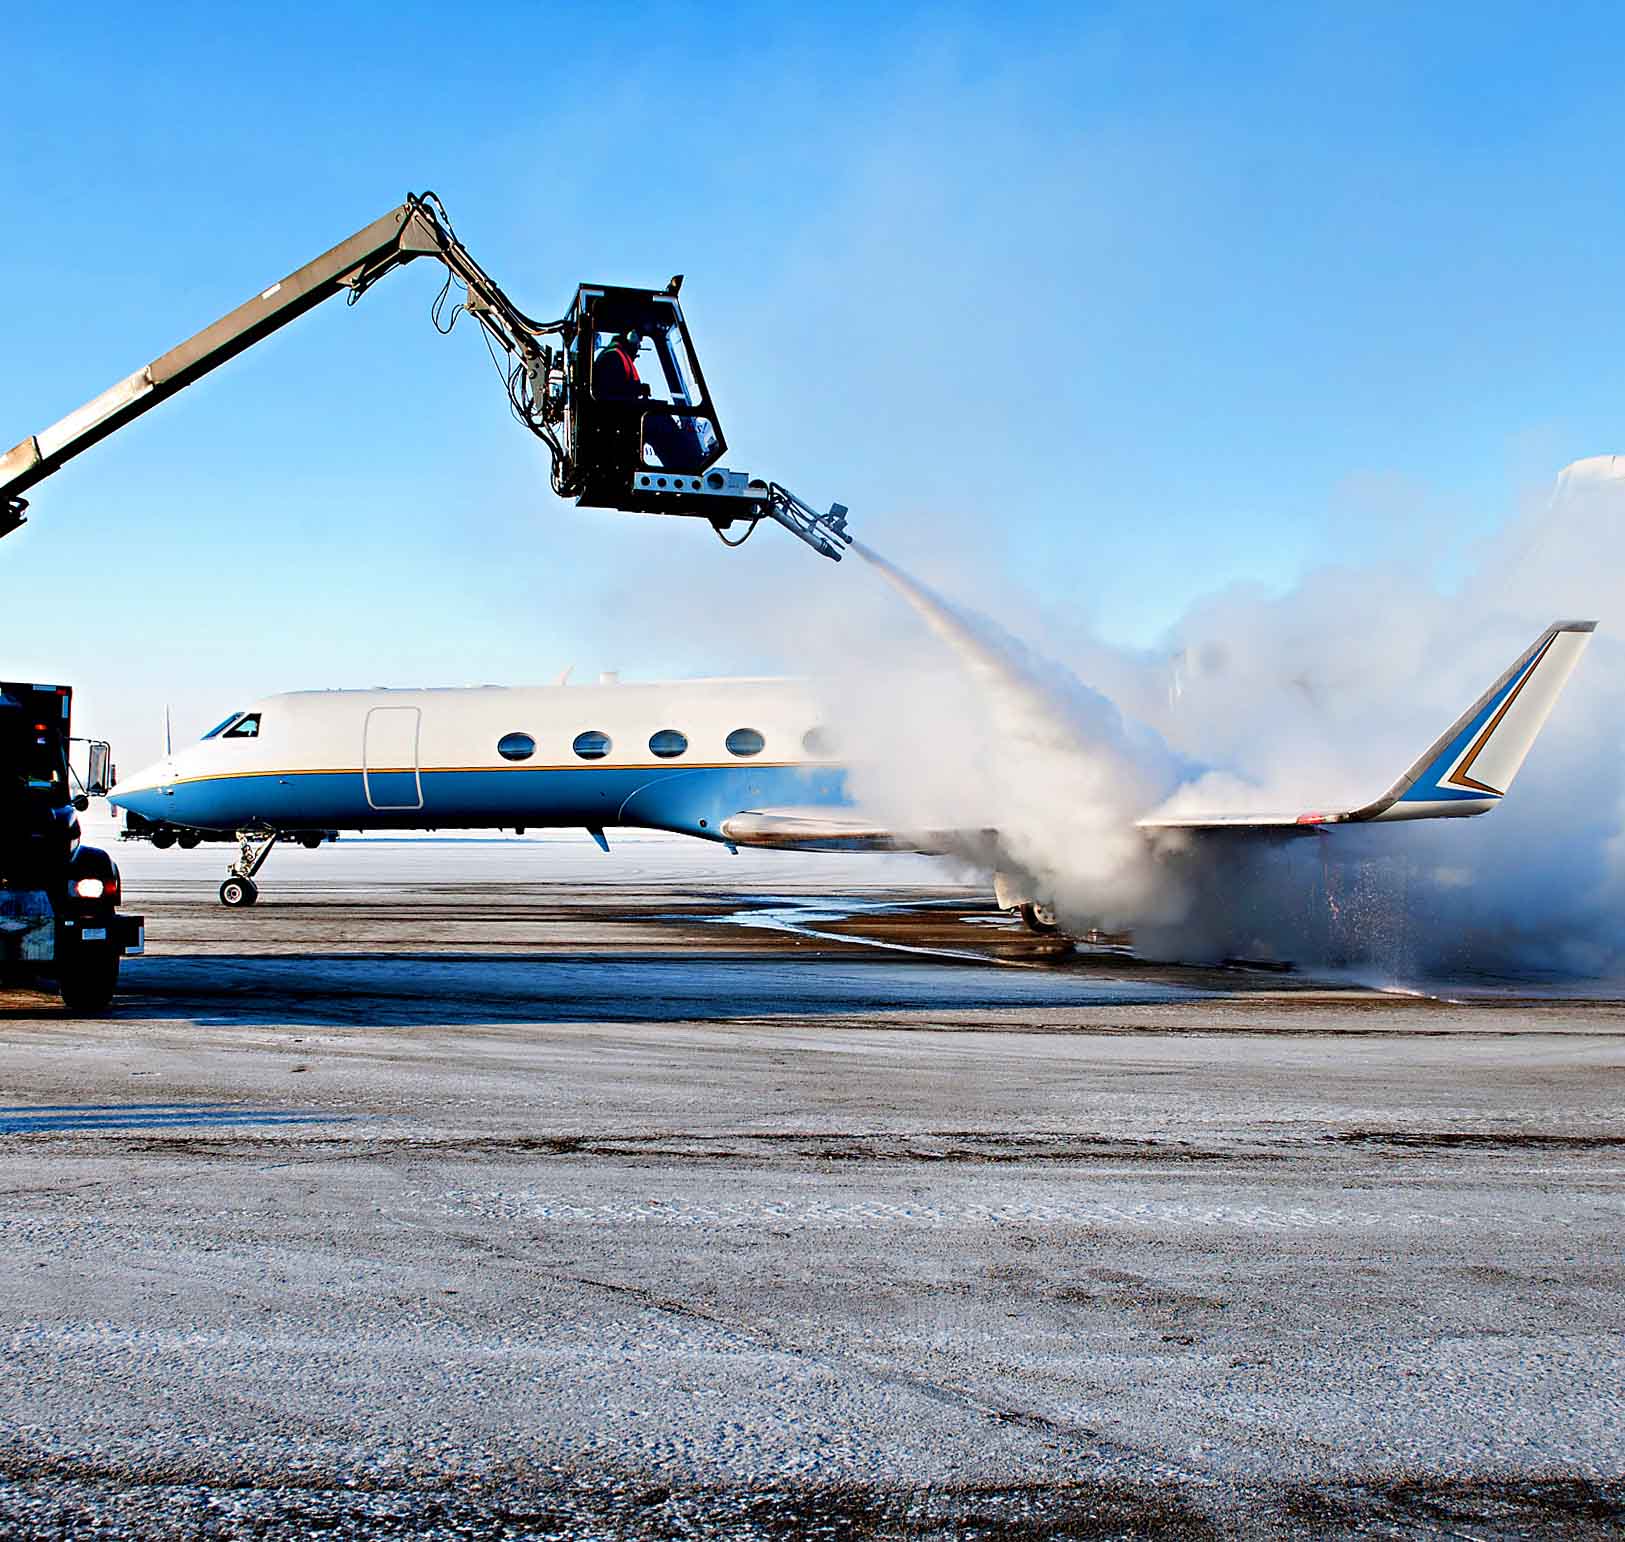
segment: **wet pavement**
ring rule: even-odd
[[[384,957],[324,959],[314,969],[307,959],[284,957],[152,958],[129,965],[119,1011],[158,1017],[187,1016],[201,1023],[343,1023],[364,1019],[374,1026],[560,1020],[583,1022],[654,1022],[729,1021],[753,1018],[815,1018],[832,1014],[985,1011],[1038,1006],[1101,1006],[1173,1002],[1201,994],[1198,988],[1141,979],[1004,968],[996,964],[945,964],[889,953],[870,964],[827,958],[781,961],[759,955],[739,957],[719,953],[705,957],[702,966],[660,955]]]

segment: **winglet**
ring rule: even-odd
[[[1382,797],[1347,816],[1350,821],[1390,820],[1473,815],[1487,811],[1506,794],[1596,627],[1596,621],[1561,621],[1549,626],[1460,718],[1437,740]]]

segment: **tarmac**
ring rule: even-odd
[[[47,996],[0,992],[0,1536],[532,1538],[1618,1536],[1625,1528],[1625,1003],[1604,991],[1535,998],[1516,982],[1391,982],[1388,989],[1262,971],[1168,967],[1024,933],[980,891],[925,860],[748,853],[614,834],[609,857],[580,839],[360,841],[272,856],[256,908],[227,912],[213,897],[230,851],[120,848],[128,908],[146,914],[149,942],[107,1019],[69,1020]]]

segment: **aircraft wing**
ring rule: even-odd
[[[1313,834],[1321,828],[1339,824],[1477,815],[1503,799],[1596,628],[1593,621],[1561,621],[1549,626],[1381,797],[1355,808],[1326,808],[1304,811],[1153,814],[1136,822],[1148,834],[1173,831],[1215,834],[1222,832],[1281,838]],[[997,830],[893,830],[849,811],[816,807],[744,810],[721,821],[721,835],[737,846],[812,851],[896,851],[932,854],[965,853],[984,846]]]
[[[737,846],[806,851],[886,851],[943,854],[973,837],[949,831],[891,831],[859,816],[819,807],[741,811],[721,821],[721,835]]]
[[[963,854],[997,836],[997,830],[897,832],[864,820],[821,809],[765,809],[738,812],[721,822],[721,834],[735,846],[799,851],[900,852],[934,855]],[[1349,819],[1347,813],[1304,814],[1262,814],[1150,817],[1137,822],[1138,827],[1149,832],[1164,830],[1207,831],[1271,831],[1285,836],[1314,834],[1314,826]]]
[[[1357,808],[1287,813],[1154,814],[1137,822],[1146,831],[1243,832],[1281,835],[1312,832],[1327,825],[1476,815],[1488,811],[1505,796],[1576,664],[1588,645],[1597,624],[1593,621],[1560,621],[1548,627],[1467,711],[1456,720],[1382,796]]]
[[[1316,827],[1330,823],[1346,822],[1355,817],[1351,811],[1334,811],[1321,813],[1248,813],[1148,816],[1136,821],[1136,827],[1147,831],[1170,830],[1205,831],[1269,831],[1285,835],[1313,833]]]

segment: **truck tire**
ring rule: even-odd
[[[121,954],[118,949],[108,945],[81,945],[74,952],[71,964],[65,967],[58,980],[58,987],[69,1015],[97,1015],[107,1011],[117,987]]]

